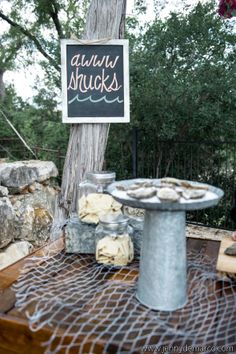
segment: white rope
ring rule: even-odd
[[[94,257],[89,255],[66,254],[62,251],[47,256],[41,264],[37,265],[37,259],[34,266],[27,267],[28,273],[22,274],[14,288],[16,292],[17,306],[26,311],[30,328],[34,332],[50,325],[52,334],[48,341],[44,343],[45,353],[55,354],[61,352],[69,354],[75,351],[81,354],[85,353],[89,346],[89,353],[96,353],[97,348],[103,342],[104,346],[100,351],[104,354],[110,352],[114,346],[117,354],[123,353],[125,349],[130,348],[130,352],[145,352],[144,348],[164,346],[173,347],[177,343],[182,349],[186,345],[205,346],[218,346],[222,343],[232,349],[232,339],[235,335],[236,317],[236,298],[233,291],[234,286],[233,282],[226,283],[222,289],[216,287],[219,280],[215,268],[215,260],[211,260],[202,254],[196,253],[188,253],[188,281],[189,287],[188,302],[185,307],[180,310],[172,312],[153,311],[142,306],[135,297],[138,272],[138,265],[136,261],[119,271],[113,268],[109,268],[96,264]],[[194,353],[191,349],[187,353]],[[91,332],[94,338],[91,341]],[[200,351],[206,354],[207,350]]]
[[[35,157],[37,160],[37,157],[35,153],[33,151],[25,141],[23,138],[13,125],[6,116],[4,112],[0,109],[0,112],[6,121],[10,126],[15,133],[16,133],[19,138],[23,143],[25,146]]]
[[[112,39],[112,37],[103,38],[99,39],[90,39],[92,40],[86,39],[81,39],[77,38],[73,33],[71,36],[71,40],[72,39],[76,41],[80,44],[89,45],[101,44],[105,44],[106,43]]]

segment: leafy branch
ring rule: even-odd
[[[1,18],[13,27],[17,29],[28,38],[32,41],[38,50],[50,63],[57,71],[60,71],[60,67],[56,61],[46,52],[40,43],[36,36],[35,36],[28,30],[24,28],[24,27],[12,20],[8,17],[2,12],[0,10],[0,18]]]
[[[52,19],[58,34],[59,38],[64,38],[64,36],[62,28],[59,19],[58,14],[59,10],[58,12],[59,7],[56,1],[55,0],[51,0],[51,4],[50,8],[49,13]]]

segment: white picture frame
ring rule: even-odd
[[[130,98],[129,75],[129,41],[122,39],[109,40],[105,43],[100,44],[94,43],[92,41],[85,44],[85,41],[80,41],[69,39],[61,39],[61,74],[62,96],[62,122],[71,124],[78,123],[126,123],[130,122]],[[106,46],[117,45],[123,47],[123,93],[124,115],[118,117],[114,116],[104,117],[100,117],[76,116],[70,117],[68,113],[68,89],[67,64],[67,45],[72,46],[88,46],[93,45]]]

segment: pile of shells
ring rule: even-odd
[[[187,181],[174,178],[167,177],[161,179],[157,181],[151,181],[137,182],[129,186],[118,185],[116,188],[121,191],[125,191],[129,197],[134,198],[139,200],[144,199],[148,199],[156,196],[161,200],[159,201],[178,202],[182,196],[186,200],[199,199],[204,197],[208,189],[208,185],[200,184],[195,185]]]

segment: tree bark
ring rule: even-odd
[[[109,130],[109,124],[75,124],[71,126],[70,135],[63,173],[61,191],[58,199],[58,203],[54,217],[54,224],[52,229],[51,238],[55,239],[61,234],[60,230],[69,214],[76,210],[77,198],[77,189],[78,185],[84,178],[86,172],[94,170],[98,171],[102,169]],[[83,39],[123,38],[124,34],[124,29],[126,5],[126,0],[92,0],[88,11],[85,31]]]

